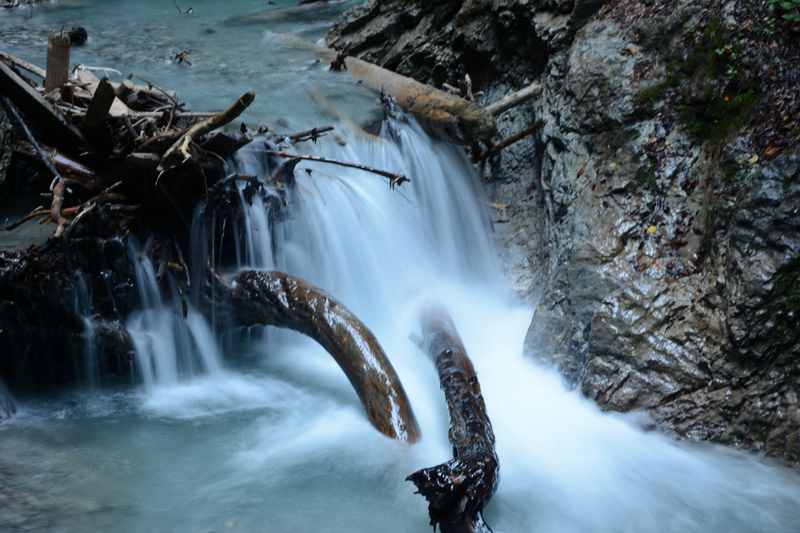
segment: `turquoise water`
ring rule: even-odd
[[[424,435],[414,447],[386,439],[371,427],[346,379],[322,348],[298,335],[269,329],[225,353],[223,340],[193,313],[190,334],[208,371],[188,379],[166,371],[133,388],[72,389],[18,398],[19,416],[0,426],[0,532],[355,532],[420,533],[429,531],[425,502],[403,478],[416,469],[446,460],[451,453],[447,438],[448,417],[433,365],[416,347],[418,304],[434,298],[447,304],[476,367],[497,438],[502,482],[485,516],[496,533],[797,533],[800,522],[800,478],[793,472],[748,454],[713,446],[684,444],[639,428],[636,418],[602,414],[595,405],[564,387],[557,375],[522,356],[522,344],[533,310],[515,299],[502,279],[495,257],[484,197],[477,176],[459,149],[432,141],[414,122],[396,123],[378,139],[350,129],[347,121],[363,122],[378,115],[377,97],[359,88],[346,74],[333,74],[317,63],[313,49],[342,3],[318,12],[280,11],[291,2],[193,2],[193,15],[179,15],[171,1],[50,1],[31,10],[0,11],[0,47],[43,65],[47,30],[79,24],[88,28],[91,41],[74,52],[75,61],[134,73],[176,90],[197,110],[218,109],[251,88],[259,96],[244,120],[292,130],[335,122],[342,138],[300,148],[314,153],[404,173],[412,179],[398,191],[389,190],[384,179],[354,171],[311,164],[300,166],[288,220],[272,227],[257,202],[247,209],[245,262],[299,275],[326,289],[356,313],[375,332],[405,385]],[[183,348],[169,323],[183,318],[161,304],[150,320],[131,320],[148,359],[164,363],[153,367],[172,369]],[[235,161],[243,173],[261,175],[264,157],[255,144]],[[191,49],[192,67],[173,64],[171,57],[181,48]]]
[[[41,3],[30,9],[0,10],[0,48],[20,56],[41,66],[45,66],[47,36],[50,31],[82,25],[90,33],[86,46],[72,48],[72,63],[115,68],[125,76],[133,74],[174,90],[196,110],[217,110],[227,106],[247,90],[255,90],[258,98],[243,119],[247,122],[283,125],[284,129],[305,129],[335,118],[316,102],[314,95],[318,94],[334,103],[338,109],[359,120],[377,111],[374,99],[345,76],[332,75],[313,52],[326,32],[333,16],[358,2],[335,3],[326,8],[293,10],[295,1],[277,0],[273,6],[262,0],[221,1],[201,0],[178,3],[184,9],[191,5],[192,15],[179,15],[172,1],[144,0],[136,1],[114,0],[61,0]],[[185,48],[190,51],[191,67],[173,62],[174,55]]]

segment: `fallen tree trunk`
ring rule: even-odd
[[[425,309],[422,316],[423,344],[425,350],[435,362],[450,414],[449,439],[453,447],[453,459],[440,465],[420,470],[406,478],[415,484],[419,492],[428,500],[430,520],[435,529],[438,524],[443,533],[474,533],[488,530],[481,513],[495,491],[498,479],[499,465],[494,446],[495,439],[475,371],[448,312],[443,308],[436,306]]]
[[[419,439],[420,431],[409,400],[395,371],[374,335],[356,316],[324,292],[298,278],[279,272],[244,271],[235,276],[229,284],[219,279],[215,281],[217,302],[228,299],[234,320],[241,325],[270,325],[292,329],[312,337],[330,353],[344,372],[360,399],[372,424],[382,433],[388,437],[413,443]]]
[[[400,106],[418,118],[434,127],[443,131],[447,136],[460,141],[491,138],[497,130],[493,116],[482,109],[474,103],[455,95],[450,94],[355,57],[341,58],[347,71],[355,78],[371,89],[391,95]],[[330,50],[321,50],[320,53],[329,61],[337,60],[337,52]]]

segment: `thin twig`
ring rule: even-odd
[[[62,176],[55,167],[50,159],[41,147],[16,107],[6,96],[0,96],[0,103],[10,114],[14,120],[21,129],[45,166],[50,172],[55,177],[50,187],[51,191],[57,181],[62,181]]]
[[[406,176],[378,169],[365,165],[345,162],[314,156],[293,154],[285,152],[273,151],[267,150],[266,153],[283,158],[304,160],[309,161],[332,164],[345,167],[352,168],[379,175],[388,179],[391,190],[405,182],[411,181]]]
[[[504,149],[533,134],[542,127],[542,122],[537,122],[532,126],[505,139],[474,158],[475,163],[481,162],[498,153]]]

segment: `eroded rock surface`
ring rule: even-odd
[[[484,1],[452,2],[372,2],[349,13],[328,36],[332,45],[435,85],[458,85],[467,72],[487,103],[537,78],[545,85],[541,97],[500,117],[501,138],[541,120],[544,124],[537,135],[504,151],[481,170],[496,208],[496,227],[505,251],[508,274],[521,295],[537,306],[525,345],[531,356],[558,366],[567,380],[605,408],[618,411],[647,410],[664,429],[682,437],[721,442],[758,450],[794,463],[800,462],[800,329],[796,325],[800,308],[800,115],[795,86],[800,77],[800,63],[791,28],[779,23],[763,2],[663,1]]]

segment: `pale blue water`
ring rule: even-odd
[[[256,90],[257,98],[244,121],[276,123],[286,121],[288,129],[305,129],[330,120],[315,103],[310,93],[318,92],[334,102],[337,107],[359,119],[377,111],[375,100],[345,76],[331,75],[324,64],[317,64],[313,48],[325,34],[333,15],[358,2],[336,3],[325,9],[304,10],[271,20],[249,20],[241,18],[269,9],[277,12],[296,3],[290,0],[276,0],[272,6],[263,0],[217,1],[209,0],[181,1],[179,5],[193,8],[192,15],[179,15],[171,0],[61,0],[39,4],[33,8],[0,9],[0,48],[41,66],[45,64],[48,31],[84,26],[90,34],[86,46],[72,48],[72,63],[115,68],[126,76],[132,73],[174,90],[196,110],[216,110],[226,106],[247,90]],[[191,67],[173,63],[174,54],[184,49],[190,50]]]
[[[0,531],[113,532],[355,532],[420,533],[429,531],[425,503],[404,479],[411,471],[448,459],[447,415],[434,367],[410,339],[418,333],[417,304],[429,297],[446,302],[477,369],[496,434],[502,483],[486,514],[496,533],[797,533],[800,529],[800,480],[795,473],[748,454],[711,446],[678,443],[599,410],[521,354],[532,310],[511,297],[494,258],[485,200],[474,171],[458,149],[434,142],[414,124],[394,125],[396,135],[375,139],[337,123],[346,147],[327,137],[312,152],[406,173],[413,182],[391,192],[382,178],[314,164],[300,167],[289,220],[271,229],[256,205],[248,211],[248,247],[261,267],[274,266],[314,281],[345,303],[375,332],[405,385],[424,435],[414,447],[388,440],[371,427],[345,377],[322,349],[297,335],[271,330],[226,353],[205,322],[191,314],[185,345],[200,344],[203,373],[188,380],[172,371],[181,347],[166,307],[144,319],[132,318],[132,333],[152,344],[138,354],[165,364],[139,387],[66,390],[18,398],[18,417],[0,426]],[[377,98],[358,87],[346,74],[332,74],[316,63],[313,46],[342,4],[319,13],[241,20],[240,16],[267,8],[265,1],[193,2],[194,15],[178,15],[172,1],[61,1],[26,10],[0,11],[0,47],[43,65],[47,30],[81,24],[91,35],[88,46],[74,50],[76,61],[135,73],[176,90],[198,110],[217,109],[251,88],[259,94],[245,121],[280,123],[288,131],[333,122],[330,106],[357,123],[377,116]],[[262,162],[256,149],[239,156],[241,170],[258,175]],[[182,48],[191,48],[192,68],[173,64],[169,58]]]

